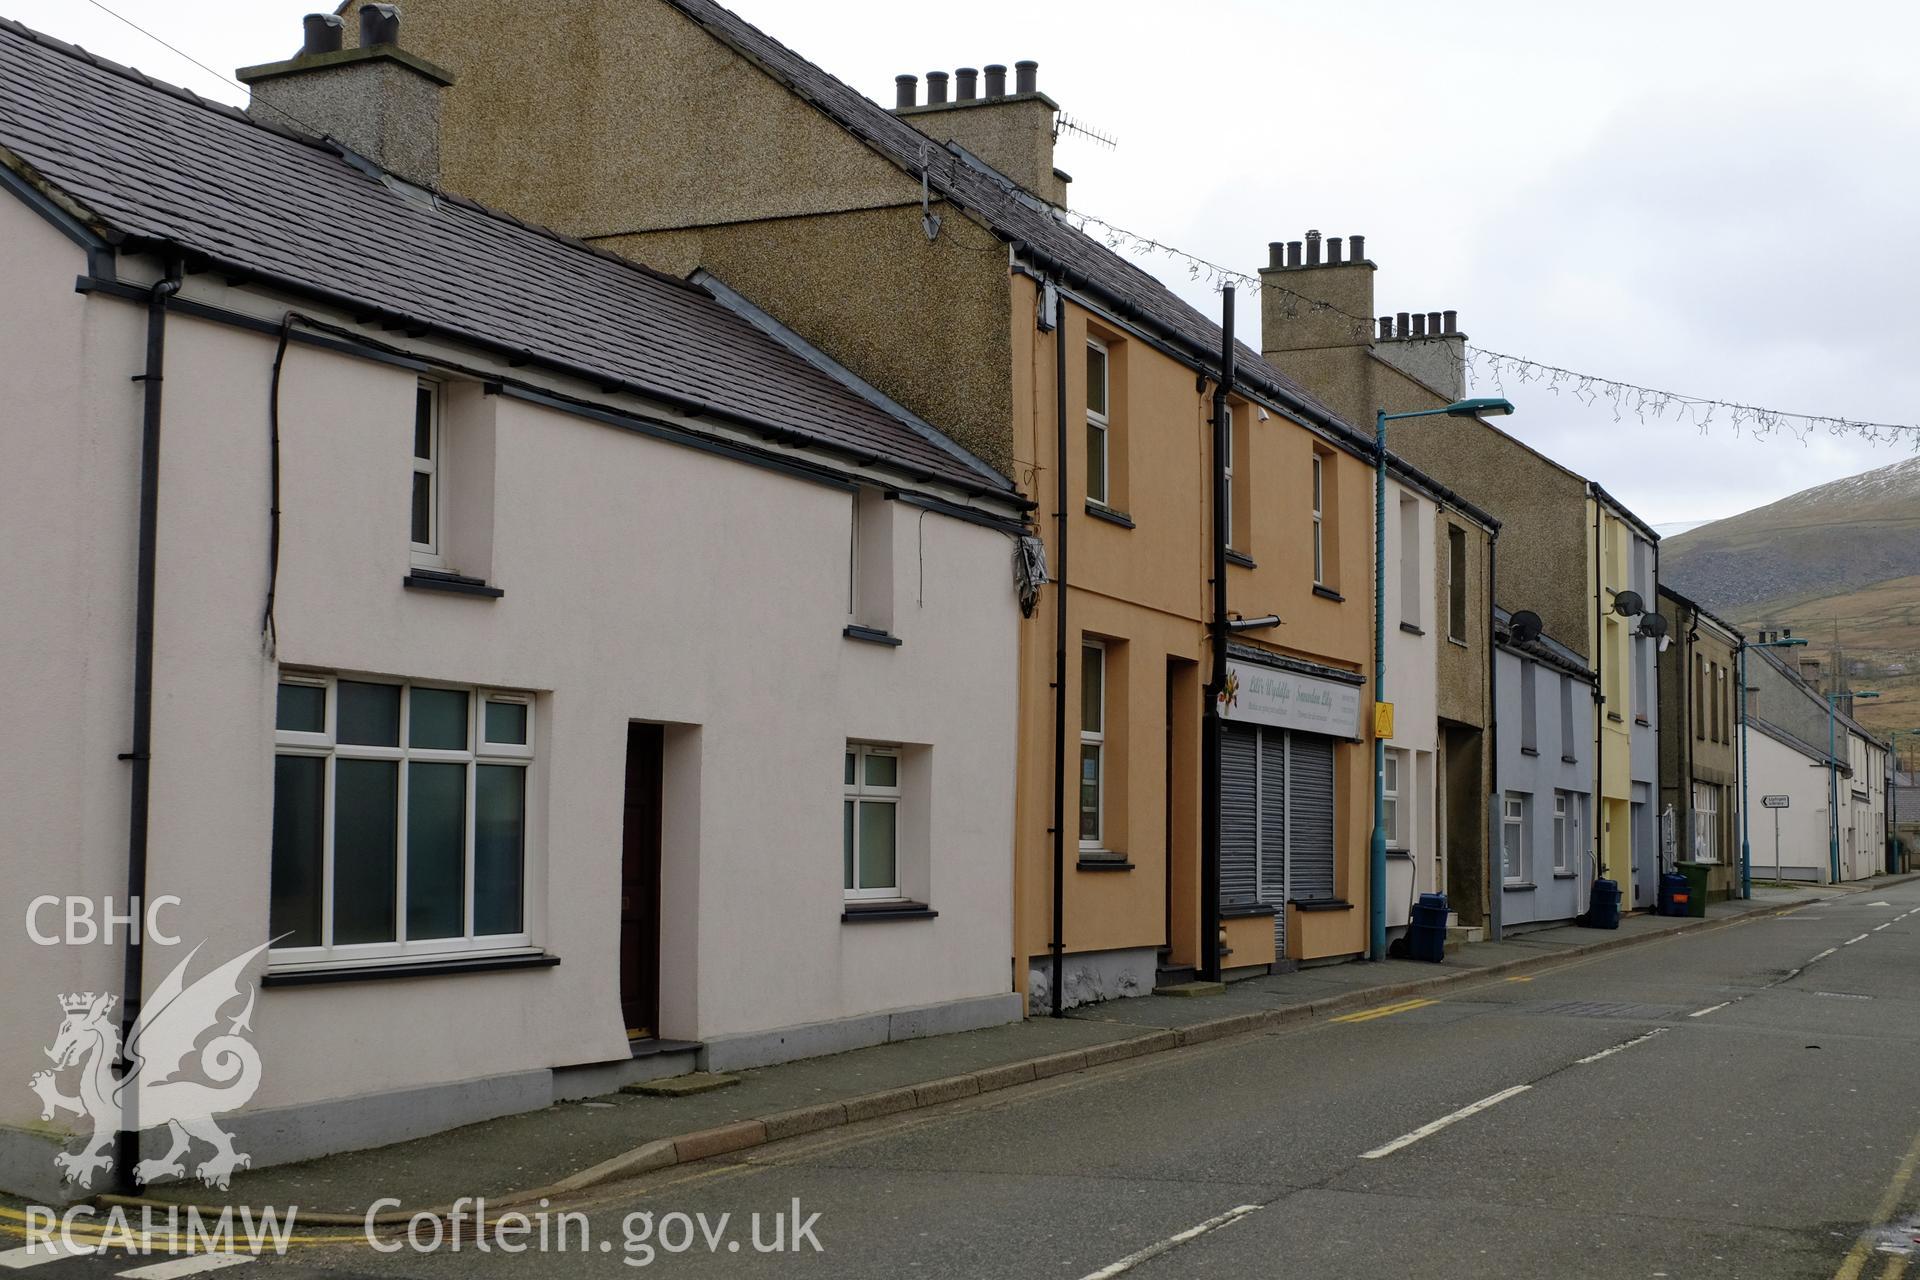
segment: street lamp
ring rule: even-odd
[[[1740,775],[1741,797],[1740,805],[1742,838],[1740,873],[1742,899],[1751,899],[1751,860],[1749,832],[1748,759],[1748,737],[1747,732],[1749,691],[1746,670],[1746,651],[1750,648],[1780,648],[1806,646],[1806,639],[1789,636],[1759,641],[1742,640],[1738,648],[1740,693]]]
[[[1504,398],[1473,398],[1457,401],[1442,408],[1396,413],[1379,410],[1376,415],[1376,534],[1375,557],[1374,672],[1376,708],[1384,702],[1384,564],[1385,560],[1386,424],[1390,421],[1435,416],[1471,417],[1511,415],[1515,407]],[[1379,715],[1376,710],[1374,741],[1374,802],[1369,874],[1369,959],[1379,961],[1386,959],[1386,836],[1384,824],[1384,741],[1378,734]]]
[[[1830,785],[1829,808],[1830,846],[1830,883],[1840,883],[1838,803],[1836,739],[1837,702],[1844,698],[1862,699],[1880,697],[1879,692],[1868,690],[1827,692],[1823,696],[1829,708],[1829,765]]]

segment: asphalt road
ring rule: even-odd
[[[478,1253],[471,1241],[424,1255],[322,1246],[225,1273],[286,1280],[308,1269],[386,1277],[720,1276],[1174,1278],[1205,1276],[1875,1277],[1904,1275],[1920,1209],[1920,1071],[1920,882],[1643,945],[1550,970],[1280,1031],[1203,1045],[665,1171],[578,1205],[566,1250]],[[124,1274],[128,1263],[95,1257],[34,1268],[44,1280]],[[794,1205],[811,1230],[794,1252]],[[759,1253],[773,1242],[777,1216],[786,1250]]]

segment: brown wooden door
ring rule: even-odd
[[[629,727],[626,764],[621,911],[621,992],[623,1017],[630,1037],[651,1037],[658,1032],[662,730],[658,725],[633,724]]]

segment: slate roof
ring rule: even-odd
[[[96,231],[115,244],[175,246],[215,266],[490,349],[508,352],[612,386],[713,412],[764,434],[978,492],[1014,499],[1011,483],[963,451],[936,443],[772,339],[698,287],[454,197],[412,198],[348,161],[334,145],[259,124],[234,108],[213,103],[0,17],[0,144],[29,168],[28,176],[79,204]]]
[[[1039,199],[996,174],[970,164],[839,79],[713,0],[666,0],[679,11],[887,159],[918,178],[925,155],[929,185],[940,195],[973,213],[1005,239],[1025,244],[1068,270],[1117,308],[1118,313],[1210,362],[1217,362],[1222,337],[1218,326],[1141,268],[1065,221]],[[1289,408],[1371,454],[1371,435],[1363,434],[1245,344],[1237,344],[1237,386],[1264,393],[1276,406]]]

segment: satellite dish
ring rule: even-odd
[[[1630,617],[1642,615],[1646,612],[1643,599],[1638,593],[1631,590],[1626,590],[1615,593],[1613,608],[1619,614]]]
[[[1669,631],[1669,621],[1663,614],[1643,614],[1637,634],[1647,638],[1658,639],[1665,638]]]
[[[1541,617],[1533,611],[1523,610],[1511,615],[1509,621],[1510,636],[1513,642],[1523,644],[1535,640],[1542,634],[1544,627]]]

